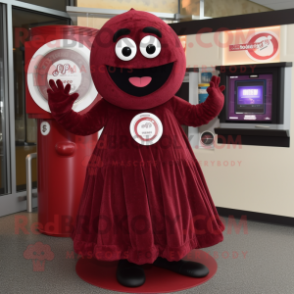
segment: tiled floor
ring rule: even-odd
[[[218,270],[215,276],[208,282],[195,288],[178,293],[209,294],[255,294],[277,294],[294,294],[294,228],[287,226],[268,224],[250,221],[247,222],[248,232],[242,227],[239,233],[236,232],[237,226],[230,226],[227,218],[223,218],[226,228],[224,233],[225,241],[204,250],[217,258]],[[0,293],[6,294],[27,293],[67,293],[71,294],[78,293],[109,293],[113,292],[92,286],[79,278],[75,271],[76,257],[71,255],[73,250],[71,238],[59,238],[36,234],[30,228],[32,223],[37,222],[37,212],[29,214],[24,212],[0,218]],[[43,270],[37,272],[32,260],[24,258],[24,253],[28,246],[37,242],[50,245],[54,258],[50,261],[46,260]],[[25,222],[23,227],[27,228],[27,233],[16,229],[21,219]],[[237,225],[239,220],[235,220]]]

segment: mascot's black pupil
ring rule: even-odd
[[[127,57],[131,55],[131,48],[129,47],[124,47],[122,51],[122,54]]]
[[[156,51],[156,47],[152,44],[149,44],[146,48],[146,50],[148,54],[152,54]]]

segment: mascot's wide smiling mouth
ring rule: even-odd
[[[134,69],[106,66],[109,74],[113,81],[120,89],[128,94],[139,97],[145,96],[154,92],[163,86],[165,82],[166,82],[172,71],[174,62],[155,67],[150,68]]]

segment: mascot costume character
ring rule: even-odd
[[[222,241],[224,228],[213,202],[201,169],[181,125],[196,127],[207,123],[219,114],[224,104],[223,86],[219,87],[220,79],[214,75],[207,90],[209,96],[205,102],[198,105],[192,105],[175,95],[182,84],[186,69],[185,54],[178,37],[170,26],[154,15],[132,9],[127,12],[112,18],[98,32],[91,48],[90,65],[93,82],[102,97],[86,114],[75,113],[72,109],[73,104],[78,97],[78,93],[70,93],[70,85],[63,86],[60,80],[49,82],[51,89],[48,89],[49,104],[53,118],[68,131],[78,135],[90,135],[104,128],[89,161],[76,224],[73,234],[74,248],[77,253],[106,261],[119,260],[116,275],[118,282],[127,287],[138,287],[146,281],[142,264],[150,264],[173,271],[180,274],[197,278],[206,276],[210,270],[202,264],[182,259],[193,249],[212,246]]]

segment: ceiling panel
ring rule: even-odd
[[[294,8],[294,0],[252,0],[250,1],[261,5],[262,5],[271,9],[276,10],[289,9]]]
[[[284,2],[293,3],[294,3],[294,0],[251,0],[249,1],[254,2],[262,5],[271,4],[275,4]]]

